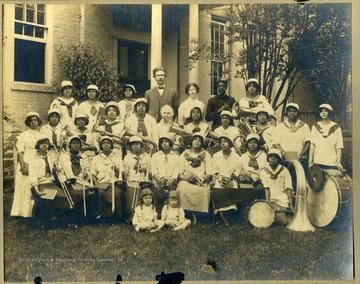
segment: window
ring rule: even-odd
[[[150,81],[148,78],[148,45],[142,44],[141,43],[123,40],[118,40],[118,73],[121,81],[135,85],[139,94],[143,94],[150,86]]]
[[[224,69],[224,63],[222,59],[226,50],[225,35],[226,21],[218,17],[212,16],[211,21],[211,94],[215,96],[217,88],[216,90],[217,81],[222,78]]]
[[[46,23],[46,13],[44,4],[15,4],[15,12],[14,35],[15,39],[14,56],[14,80],[16,81],[38,83],[45,83],[45,54],[47,30]]]

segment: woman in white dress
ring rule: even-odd
[[[193,224],[197,223],[195,212],[209,213],[210,191],[210,185],[212,178],[212,174],[213,170],[211,157],[209,153],[203,149],[204,147],[204,136],[199,133],[194,133],[190,142],[191,148],[187,150],[180,155],[179,168],[179,175],[180,181],[177,187],[177,191],[179,191],[179,195],[184,209],[192,212]]]
[[[29,161],[34,159],[36,153],[35,146],[37,141],[42,135],[38,129],[42,122],[38,113],[36,112],[30,112],[26,115],[25,124],[28,128],[18,136],[16,144],[17,158],[17,162],[15,166],[15,183],[14,198],[10,216],[31,217],[33,202],[31,198],[31,186],[29,178]]]
[[[178,113],[178,122],[179,126],[183,126],[191,122],[191,111],[195,106],[200,108],[202,113],[204,113],[204,103],[202,102],[198,99],[199,87],[196,83],[189,83],[185,88],[185,92],[189,97],[183,102],[180,105]]]

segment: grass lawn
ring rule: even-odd
[[[76,229],[67,228],[49,229],[37,229],[27,226],[23,220],[4,218],[5,264],[5,281],[13,282],[22,281],[32,282],[35,276],[40,275],[45,282],[54,281],[115,281],[116,275],[120,273],[124,281],[147,280],[154,281],[156,275],[161,273],[184,272],[185,280],[256,280],[265,279],[282,280],[353,279],[353,255],[351,218],[338,218],[331,227],[317,230],[313,233],[292,232],[281,226],[276,226],[266,229],[255,229],[245,224],[234,224],[228,227],[203,222],[184,231],[177,232],[166,230],[155,233],[138,233],[129,224],[83,226]],[[212,260],[216,262],[217,275],[209,275],[199,270],[207,260]]]

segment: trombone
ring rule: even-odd
[[[64,181],[62,176],[60,175],[61,169],[58,164],[58,162],[61,163],[59,152],[54,144],[55,147],[54,147],[57,157],[57,161],[54,161],[55,168],[54,175],[55,181],[56,179],[59,183],[64,193],[69,204],[70,209],[73,209],[74,207],[74,202],[72,198],[68,188],[67,189],[67,184],[71,184],[70,185],[76,182],[76,179],[74,178],[66,179],[68,180]],[[63,169],[63,164],[62,167]]]

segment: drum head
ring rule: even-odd
[[[315,165],[313,165],[309,170],[308,182],[310,187],[315,191],[319,191],[322,188],[324,176],[322,171],[319,166]]]
[[[254,227],[259,228],[266,228],[270,227],[273,223],[275,219],[275,211],[272,205],[268,202],[264,200],[257,200],[250,205],[248,213],[248,219],[249,221]]]
[[[318,191],[313,190],[312,188],[308,188],[307,204],[308,214],[310,220],[313,225],[317,227],[324,227],[330,224],[336,216],[339,210],[339,202],[341,197],[335,177],[324,175],[325,181],[322,190]]]

